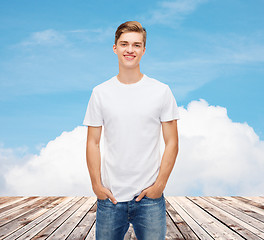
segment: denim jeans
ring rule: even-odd
[[[129,228],[129,224],[130,222],[133,226],[136,236],[138,240],[164,240],[166,233],[166,211],[164,195],[162,194],[161,198],[153,199],[149,198],[145,196],[138,202],[135,201],[136,197],[132,200],[127,202],[118,202],[115,206],[109,199],[103,200],[97,199],[96,226],[96,240],[123,240],[124,236]]]

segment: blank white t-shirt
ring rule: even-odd
[[[150,186],[154,183],[158,175],[161,161],[160,145],[161,123],[180,118],[176,101],[168,85],[144,75],[141,80],[132,84],[125,84],[120,82],[116,76],[94,87],[88,105],[85,117],[83,124],[89,126],[103,126],[104,136],[104,153],[101,152],[101,180],[103,185],[111,191],[118,202],[129,201],[141,193],[141,191]]]

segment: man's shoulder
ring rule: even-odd
[[[153,86],[161,90],[165,90],[168,86],[168,85],[161,81],[156,79],[157,78],[154,78],[146,76],[148,80],[148,83]]]

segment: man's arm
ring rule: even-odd
[[[101,136],[102,126],[98,127],[94,127],[88,126],[87,138],[86,155],[86,159],[89,172],[91,180],[93,190],[96,195],[99,199],[103,199],[110,198],[111,200],[114,204],[117,202],[110,190],[104,187],[101,182],[101,166],[100,145],[100,140]]]
[[[140,201],[145,195],[148,197],[153,198],[157,198],[161,197],[167,183],[169,177],[174,166],[178,152],[178,139],[177,120],[172,120],[174,121],[162,122],[162,126],[163,136],[165,144],[165,151],[164,151],[158,176],[154,184],[151,186],[142,191],[141,193],[136,200],[136,201]]]

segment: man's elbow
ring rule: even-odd
[[[95,140],[96,139],[88,139],[87,142],[87,149],[90,148],[100,148],[100,142]]]
[[[95,141],[87,141],[86,148],[86,154],[87,160],[90,153],[94,153],[94,152],[99,150],[100,152],[100,143]]]
[[[179,149],[178,142],[173,145],[173,149],[175,156],[175,161],[178,154]]]

